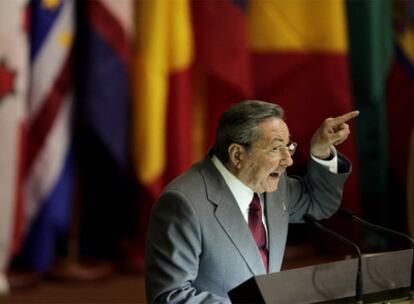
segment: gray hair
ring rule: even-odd
[[[259,138],[261,134],[257,130],[258,124],[269,118],[273,117],[283,119],[284,111],[279,105],[262,101],[254,100],[247,100],[236,104],[221,115],[216,131],[216,139],[214,149],[214,153],[225,165],[229,160],[228,149],[231,144],[236,143],[244,145],[249,149],[252,143]]]

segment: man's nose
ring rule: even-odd
[[[288,151],[286,151],[283,155],[281,161],[281,165],[284,165],[282,166],[288,167],[292,165],[293,164],[293,160],[292,157]]]

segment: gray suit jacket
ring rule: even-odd
[[[265,273],[263,262],[251,233],[236,201],[221,175],[214,166],[208,154],[202,161],[171,182],[163,192],[154,208],[150,221],[146,244],[145,274],[147,298],[148,302],[169,303],[183,302],[188,303],[229,303],[227,292],[251,277]],[[320,164],[310,160],[307,175],[302,178],[283,175],[277,191],[264,194],[265,204],[265,214],[267,222],[269,255],[269,272],[279,271],[283,258],[289,222],[301,222],[303,214],[310,213],[319,219],[328,217],[336,211],[340,204],[344,182],[350,171],[350,163],[343,156],[339,154],[339,171],[344,173],[334,174]]]

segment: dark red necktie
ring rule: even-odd
[[[268,251],[266,247],[266,231],[262,221],[262,209],[261,205],[260,200],[256,192],[253,197],[252,201],[249,206],[248,225],[253,236],[255,240],[261,255],[265,266],[266,272],[268,272]]]

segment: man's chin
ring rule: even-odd
[[[265,192],[273,192],[277,191],[279,183],[279,179],[278,177],[277,181],[273,181],[270,183],[268,183],[265,189]]]

